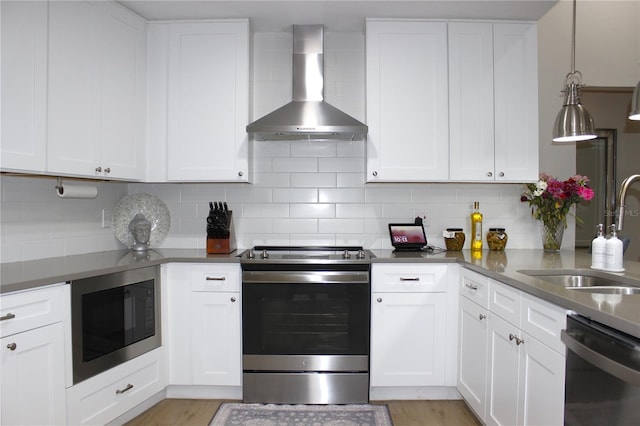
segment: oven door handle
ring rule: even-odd
[[[585,360],[619,379],[636,386],[640,386],[640,372],[617,362],[590,348],[577,340],[564,330],[561,330],[561,339],[566,347]]]

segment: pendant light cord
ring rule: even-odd
[[[570,75],[571,75],[576,73],[575,64],[575,57],[576,35],[576,4],[577,0],[573,0],[573,5],[572,28],[572,37],[571,60],[571,71]]]

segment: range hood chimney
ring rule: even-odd
[[[293,101],[249,124],[245,129],[257,140],[302,140],[325,141],[329,140],[344,141],[365,140],[369,127],[324,101],[324,86],[323,37],[324,29],[322,25],[293,25]]]

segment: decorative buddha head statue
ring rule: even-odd
[[[135,242],[131,250],[138,251],[145,251],[149,249],[149,245],[151,230],[151,223],[143,214],[138,213],[134,217],[129,224],[129,230],[132,234]]]

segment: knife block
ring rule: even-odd
[[[213,237],[207,237],[206,242],[206,254],[227,254],[231,253],[236,250],[235,232],[233,225],[232,215],[232,211],[229,211],[229,213],[227,221],[228,237],[215,238]]]

